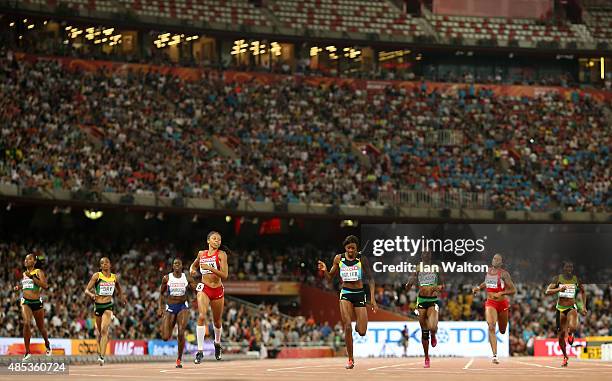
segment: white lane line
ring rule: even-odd
[[[391,368],[395,367],[404,366],[416,365],[422,363],[419,361],[417,362],[413,362],[396,364],[392,365],[381,366],[377,367],[369,368],[366,370],[370,371],[387,368]]]
[[[515,361],[518,363],[525,365],[540,367],[544,367],[544,366],[539,364],[535,364],[519,361]]]
[[[469,369],[469,368],[472,364],[474,362],[474,358],[471,358],[467,364],[462,368],[465,369]]]
[[[377,367],[369,368],[366,370],[370,371],[387,368],[390,368],[397,367],[405,365],[409,365],[410,364],[405,364],[401,363],[403,364],[398,364],[382,366]]]
[[[278,368],[269,368],[266,370],[272,372],[275,371],[289,370],[298,369],[309,368],[324,367],[328,367],[331,365],[329,364],[326,364],[322,365],[316,365],[298,366],[294,367]]]

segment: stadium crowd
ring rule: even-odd
[[[299,84],[291,76],[272,84],[225,83],[220,72],[209,72],[198,81],[188,82],[177,77],[150,72],[130,72],[122,74],[101,69],[91,72],[69,69],[54,60],[16,60],[12,54],[0,54],[1,137],[0,181],[28,188],[158,195],[173,198],[181,196],[212,198],[227,201],[319,202],[354,205],[379,205],[385,202],[381,196],[402,190],[465,192],[487,195],[486,208],[512,210],[554,210],[599,211],[610,210],[609,122],[604,105],[576,92],[568,100],[551,93],[533,99],[499,96],[487,89],[476,91],[472,84],[459,88],[455,94],[441,94],[428,88],[425,82],[415,91],[390,87],[377,94],[334,85],[328,87]],[[460,140],[450,144],[437,134],[446,131],[458,133]],[[232,154],[222,153],[211,144],[216,137],[224,141]],[[374,148],[364,154],[352,143],[362,142]]]
[[[89,245],[77,238],[41,244],[26,240],[17,241],[3,240],[0,244],[1,271],[0,282],[0,317],[4,323],[0,330],[0,337],[15,336],[20,330],[19,292],[13,292],[12,287],[21,276],[23,258],[28,251],[46,258],[40,265],[48,273],[50,289],[44,292],[46,322],[50,336],[58,338],[92,338],[95,334],[91,301],[83,295],[82,291],[91,274],[97,270],[97,262],[102,255],[109,255],[130,302],[125,306],[117,305],[112,337],[130,339],[159,338],[159,323],[156,313],[160,282],[164,273],[171,271],[171,259],[177,256],[182,257],[183,253],[172,245],[152,242],[147,240],[127,246],[120,250],[101,245]],[[256,306],[228,298],[224,314],[224,340],[239,348],[260,351],[264,347],[270,352],[282,346],[324,344],[338,348],[344,343],[341,322],[320,322],[311,317],[292,317],[281,313],[278,305],[266,304]],[[332,290],[338,287],[322,280],[316,269],[316,258],[327,258],[329,253],[312,248],[306,249],[287,248],[281,252],[251,250],[234,252],[230,255],[231,279],[272,280],[288,279],[317,285]],[[555,337],[555,317],[554,298],[544,296],[545,285],[531,285],[518,283],[517,294],[511,297],[511,353],[526,354],[533,350],[533,338],[538,337]],[[473,295],[470,290],[473,285],[455,285],[449,284],[441,297],[440,320],[484,320],[484,293]],[[581,322],[577,337],[592,335],[612,335],[612,317],[611,312],[612,288],[608,285],[589,284],[587,288],[589,313]],[[400,286],[378,285],[375,296],[379,305],[389,310],[414,318],[416,291],[405,292]],[[193,336],[197,314],[194,297],[190,295],[192,306],[188,337]],[[184,261],[185,269],[192,255],[186,255]],[[231,258],[241,258],[242,266]],[[79,258],[80,264],[75,267],[74,258]]]

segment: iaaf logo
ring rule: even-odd
[[[144,355],[145,351],[144,342],[140,343],[132,341],[121,341],[114,343],[114,349],[113,354],[118,355]]]

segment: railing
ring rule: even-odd
[[[460,190],[446,191],[426,191],[404,190],[381,192],[379,195],[379,201],[388,205],[412,207],[417,208],[450,209],[488,209],[490,202],[490,195],[486,192],[482,193],[468,192]]]

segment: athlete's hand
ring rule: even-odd
[[[327,269],[326,264],[323,262],[319,260],[318,263],[318,270],[321,271],[325,271],[326,273]]]
[[[198,273],[195,269],[190,269],[190,274],[192,277],[193,278],[197,277]]]
[[[88,295],[95,303],[96,299],[96,295],[93,293],[88,294]]]
[[[559,290],[559,292],[562,292],[566,290],[567,288],[567,286],[565,285],[560,285]]]
[[[163,307],[159,306],[161,307],[158,307],[157,314],[158,317],[161,317],[162,316],[164,311]]]
[[[586,307],[583,306],[581,309],[580,313],[582,314],[580,315],[586,316],[587,312]]]
[[[378,309],[378,306],[376,302],[374,300],[371,305],[372,309],[373,312],[376,313],[377,313]]]
[[[14,286],[13,290],[15,291],[19,291],[20,287],[21,286],[17,285],[15,286]]]
[[[478,287],[474,287],[472,290],[473,294],[477,294],[480,290],[480,288]]]

